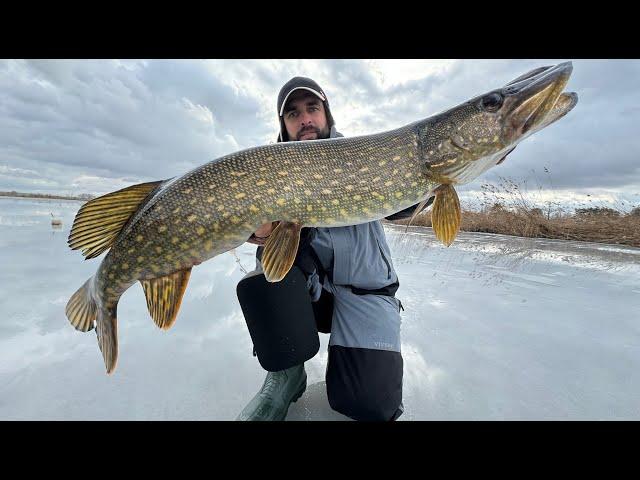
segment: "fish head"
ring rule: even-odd
[[[572,73],[572,62],[566,62],[557,65],[537,68],[511,81],[503,87],[478,96],[431,119],[419,135],[428,169],[444,183],[467,183],[501,161],[525,138],[553,123],[568,113],[577,103],[577,93],[562,93]]]

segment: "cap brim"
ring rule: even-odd
[[[300,87],[296,87],[289,91],[283,101],[282,104],[279,114],[279,116],[282,116],[288,99],[291,94],[297,90],[306,90],[314,94],[323,101],[327,101],[324,95],[316,90],[309,87],[306,87],[302,86]]]

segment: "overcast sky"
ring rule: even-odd
[[[238,150],[275,141],[277,134],[276,97],[281,85],[297,74],[315,79],[327,93],[338,130],[347,136],[382,132],[438,113],[504,84],[531,69],[572,59],[534,60],[45,60],[0,60],[0,190],[101,194],[140,182],[174,177],[215,158]],[[477,198],[481,185],[502,176],[524,185],[540,199],[583,201],[588,198],[640,206],[640,60],[574,60],[574,71],[566,90],[578,92],[579,102],[572,112],[555,124],[524,141],[505,162],[462,189],[462,200]]]

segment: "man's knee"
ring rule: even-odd
[[[402,384],[403,364],[402,357],[399,352],[331,346],[329,350],[329,359],[326,382],[328,399],[331,407],[335,410],[355,420],[366,421],[386,421],[395,420],[402,412]]]

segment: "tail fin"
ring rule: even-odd
[[[85,282],[81,288],[76,291],[67,303],[65,312],[70,322],[76,330],[86,332],[93,329],[97,314],[97,305],[91,293],[91,285],[94,277],[92,277]]]
[[[98,344],[103,356],[107,374],[111,374],[115,369],[118,356],[117,321],[117,303],[111,308],[103,308],[99,310],[97,317],[97,326],[96,331],[98,339]]]
[[[117,330],[117,320],[116,315],[117,307],[117,303],[110,308],[104,307],[99,308],[95,299],[92,293],[92,288],[93,276],[84,285],[73,294],[66,306],[66,314],[70,322],[77,330],[85,332],[92,330],[95,326],[98,339],[98,344],[103,356],[104,361],[108,374],[111,374],[115,369],[118,353]]]

